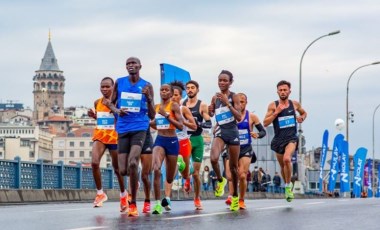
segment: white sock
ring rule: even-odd
[[[101,189],[99,190],[97,190],[97,195],[99,195],[103,194],[103,190]]]
[[[170,197],[164,197],[169,201],[170,201]]]
[[[125,197],[128,193],[125,191],[120,193],[120,197]]]

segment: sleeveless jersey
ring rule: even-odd
[[[215,117],[216,121],[222,130],[223,129],[227,129],[236,128],[236,121],[230,109],[225,105],[218,99],[216,99],[215,106]],[[228,97],[228,100],[231,105],[234,106],[233,97],[235,93],[231,92],[230,93]]]
[[[171,129],[175,130],[176,129],[174,125],[166,118],[160,114],[158,113],[160,106],[160,104],[157,104],[155,109],[156,113],[155,117],[156,125],[157,130],[164,130],[162,129],[168,130],[166,129]],[[170,101],[166,106],[164,110],[169,114],[169,117],[174,118],[175,118],[175,116],[173,112],[171,111],[172,101]]]
[[[243,120],[242,121],[237,123],[239,134],[240,146],[244,147],[247,146],[251,145],[252,139],[250,133],[251,131],[249,122],[249,112],[247,109]]]
[[[142,93],[142,89],[149,83],[141,78],[135,84],[131,84],[130,80],[130,76],[126,76],[118,79],[117,81],[118,85],[117,94],[118,98],[117,103],[117,108],[125,108],[128,112],[126,115],[118,117],[116,125],[116,129],[118,133],[122,133],[134,131],[146,131],[149,126],[149,119],[147,113],[148,110],[146,97]]]
[[[183,125],[183,129],[182,130],[176,129],[176,133],[178,138],[178,140],[182,140],[187,139],[189,138],[188,131],[188,127],[185,125]],[[184,115],[183,117],[182,108],[185,106],[181,105],[180,108],[182,119],[185,120],[185,119]]]
[[[104,144],[117,144],[117,134],[115,130],[115,118],[114,116],[111,112],[109,108],[102,104],[102,99],[104,98],[100,98],[97,102],[95,109],[97,117],[97,125],[95,129],[94,128],[93,136],[92,140],[94,141],[98,140]]]
[[[201,126],[199,124],[203,122],[203,118],[200,112],[199,113],[201,102],[201,100],[198,100],[194,107],[188,107],[192,114],[197,125],[197,129],[195,131],[191,129],[188,129],[188,134],[192,135],[193,136],[198,136],[202,134],[203,130]],[[188,99],[185,99],[183,103],[183,104],[185,107],[188,100]]]
[[[297,131],[296,114],[293,103],[290,99],[288,108],[285,109],[281,111],[278,115],[273,121],[273,125],[275,134],[275,138],[287,138],[293,136],[297,136]],[[275,101],[276,108],[279,105],[279,101]]]

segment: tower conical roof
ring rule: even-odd
[[[39,70],[47,70],[60,71],[58,65],[57,60],[54,53],[50,39],[49,40],[49,41],[43,58],[40,66]]]

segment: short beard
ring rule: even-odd
[[[195,94],[191,96],[190,95],[186,95],[191,99],[197,96],[197,94]]]

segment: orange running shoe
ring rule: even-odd
[[[232,196],[229,195],[226,200],[225,203],[226,205],[230,206],[232,201],[231,198],[232,200]]]
[[[195,198],[194,201],[194,203],[196,210],[203,210],[203,209],[200,198]]]
[[[138,210],[136,204],[132,203],[134,204],[131,204],[129,205],[128,216],[136,217],[139,216]]]
[[[94,203],[94,207],[102,207],[103,203],[104,202],[108,200],[108,199],[107,195],[103,192],[102,194],[98,194],[96,197],[94,202],[92,203]]]
[[[150,213],[151,208],[150,207],[150,202],[146,201],[144,203],[143,211],[141,212],[146,213]]]
[[[246,205],[245,204],[244,199],[239,199],[239,207],[241,210],[245,210],[246,209]]]
[[[184,187],[185,192],[189,193],[191,190],[190,178],[188,178],[185,180]]]
[[[128,210],[129,204],[127,200],[128,198],[128,194],[122,197],[120,197],[120,212],[126,212]]]

